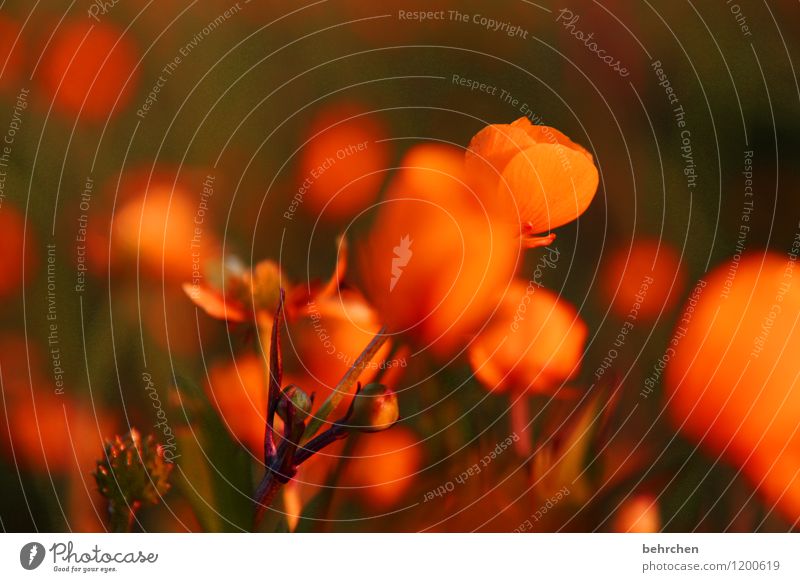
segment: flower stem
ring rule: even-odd
[[[267,471],[256,491],[256,511],[254,519],[254,530],[261,521],[267,508],[270,507],[282,484],[271,471]]]
[[[112,533],[130,533],[132,528],[136,510],[137,510],[140,504],[135,501],[130,507],[117,507],[113,504],[110,505],[108,510],[109,514],[109,524]]]
[[[528,398],[525,394],[519,394],[511,397],[510,413],[512,430],[520,437],[514,443],[514,447],[518,455],[526,458],[530,456],[532,452],[531,435],[530,410]]]

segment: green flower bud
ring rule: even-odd
[[[286,423],[287,401],[293,405],[295,410],[294,423],[303,423],[311,411],[312,405],[312,401],[305,391],[293,384],[286,387],[282,393],[287,397],[281,399],[278,405],[276,413]]]
[[[346,426],[362,432],[378,432],[388,429],[396,423],[399,417],[399,408],[396,394],[392,389],[381,384],[372,383],[367,385],[355,395],[352,410],[352,415],[348,418]]]

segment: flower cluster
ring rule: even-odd
[[[248,271],[238,260],[227,258],[222,280],[184,283],[185,294],[211,317],[257,329],[260,353],[270,357],[266,399],[260,397],[264,384],[255,392],[246,389],[248,414],[237,414],[229,382],[224,381],[209,394],[225,417],[232,416],[231,429],[256,452],[263,451],[267,473],[256,495],[262,512],[279,486],[293,477],[301,461],[364,422],[364,398],[382,396],[374,402],[369,426],[389,427],[396,419],[396,395],[382,384],[369,384],[372,375],[392,366],[370,366],[373,355],[382,362],[389,353],[388,335],[423,349],[441,362],[465,352],[478,380],[489,389],[511,393],[514,399],[526,391],[553,394],[577,373],[588,330],[572,306],[544,288],[533,290],[516,276],[525,249],[548,245],[556,238],[553,229],[579,217],[589,205],[598,187],[598,173],[590,153],[554,128],[534,126],[525,117],[509,125],[491,125],[476,134],[465,153],[454,147],[433,143],[411,147],[391,181],[369,232],[355,247],[355,288],[345,282],[349,256],[347,241],[339,239],[337,268],[329,281],[302,286],[291,283],[276,263],[266,259]],[[285,324],[298,360],[288,373],[289,387],[281,390],[284,363],[278,339]],[[337,180],[347,183],[347,160],[326,156],[333,162],[312,173],[320,180],[336,168]],[[298,386],[321,386],[329,397],[314,411],[314,398]],[[334,410],[343,417],[323,433],[306,442]],[[353,213],[352,199],[366,200],[365,194],[349,196],[347,202],[328,192],[340,215],[344,204]],[[310,211],[326,208],[319,185],[308,184],[315,196]],[[322,144],[330,149],[340,142],[330,130]],[[384,328],[361,356],[355,358],[381,324]],[[368,385],[352,398],[349,389],[359,382]],[[527,439],[523,416],[516,415],[519,432]],[[264,423],[267,427],[263,448],[257,438]],[[281,446],[275,444],[272,432],[280,433]],[[251,418],[248,428],[241,425],[243,417]],[[266,406],[266,418],[257,408]]]
[[[169,478],[173,465],[164,458],[164,448],[157,443],[152,435],[143,440],[136,429],[132,429],[125,437],[117,436],[106,444],[104,459],[98,462],[94,475],[100,493],[107,499],[110,522],[114,531],[129,531],[136,513],[143,506],[157,504],[170,488]]]

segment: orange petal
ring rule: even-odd
[[[443,144],[432,143],[415,146],[403,157],[398,174],[391,185],[386,198],[415,197],[439,203],[445,203],[463,195],[466,183],[464,164],[463,151],[455,147]]]
[[[510,218],[524,223],[537,214],[534,210],[543,206],[552,206],[552,201],[541,195],[542,191],[553,191],[552,198],[562,198],[561,190],[571,190],[571,178],[577,185],[577,204],[573,204],[574,212],[567,204],[566,213],[550,214],[556,218],[545,220],[538,216],[536,232],[543,232],[560,225],[575,219],[588,205],[596,191],[597,181],[592,156],[587,150],[553,127],[532,124],[528,118],[523,117],[510,124],[496,124],[488,126],[476,134],[472,140],[465,157],[465,166],[470,184],[492,210],[498,210]],[[535,146],[551,147],[531,151],[542,158],[539,162],[541,170],[524,160],[514,162],[518,157]],[[508,180],[508,171],[519,183],[498,189],[496,184]],[[559,164],[554,167],[551,160],[554,156]],[[547,169],[546,176],[539,175]],[[532,185],[538,183],[538,188]]]
[[[237,302],[232,300],[226,300],[222,293],[203,284],[196,285],[189,283],[183,283],[182,289],[195,305],[201,308],[210,316],[216,319],[232,322],[244,322],[247,318],[245,312],[244,306]]]
[[[287,344],[292,346],[292,350],[285,350],[286,366],[299,370],[319,389],[318,401],[322,402],[333,390],[358,357],[361,352],[381,327],[376,314],[359,293],[351,290],[343,290],[328,298],[313,297],[307,302],[297,318],[288,327]],[[380,364],[388,356],[391,346],[388,342],[379,351],[373,362],[375,366],[368,366],[359,378],[362,384],[369,383],[378,373]],[[349,398],[342,400],[340,412],[345,413]]]
[[[363,290],[377,311],[380,319],[393,332],[404,332],[439,356],[463,347],[464,341],[492,312],[508,283],[512,279],[520,252],[519,227],[498,223],[478,202],[463,182],[464,172],[463,153],[449,146],[427,145],[413,148],[403,160],[402,169],[391,185],[385,202],[380,208],[367,241],[361,244],[358,268]]]
[[[504,170],[498,192],[500,199],[508,198],[510,193],[522,222],[531,222],[534,232],[546,232],[576,219],[586,210],[594,197],[599,183],[599,176],[596,168],[590,157],[581,152],[561,145],[537,144],[514,156]]]
[[[361,246],[360,272],[366,293],[378,312],[381,320],[393,332],[405,332],[438,355],[445,355],[463,347],[464,339],[482,324],[495,307],[503,291],[513,276],[519,255],[519,234],[492,222],[490,218],[472,207],[470,195],[464,194],[459,205],[416,199],[394,200],[383,206],[367,243]],[[403,261],[397,250],[405,239],[412,241],[409,255]]]
[[[465,166],[474,185],[481,188],[487,188],[499,181],[504,169],[514,156],[536,144],[536,140],[531,137],[524,127],[516,126],[517,122],[513,125],[501,124],[489,125],[475,135],[471,141],[465,156]]]
[[[347,261],[349,245],[345,236],[341,234],[338,238],[337,263],[334,272],[329,280],[316,296],[316,300],[320,300],[332,296],[338,292],[347,270]]]
[[[543,125],[536,125],[531,123],[528,118],[522,117],[511,124],[511,127],[524,130],[535,143],[556,145],[554,144],[559,144],[580,152],[586,155],[591,159],[591,154],[582,146],[573,141],[563,133],[555,128]]]
[[[504,297],[500,308],[492,319],[470,345],[469,360],[477,378],[487,389],[502,391],[508,389],[538,392],[551,392],[576,374],[579,369],[588,332],[587,328],[573,306],[548,290],[530,285],[520,280],[515,280]]]
[[[797,355],[800,351],[800,328],[797,324],[797,315],[800,311],[800,291],[794,259],[770,251],[745,253],[740,260],[721,264],[701,279],[690,293],[665,356],[668,360],[664,377],[664,396],[672,421],[684,435],[698,443],[713,457],[722,457],[741,468],[766,499],[769,507],[776,507],[790,523],[800,520],[800,476],[796,473],[800,456],[800,433],[797,429],[800,406],[800,386]],[[650,377],[657,380],[657,368]]]
[[[553,243],[556,237],[555,233],[552,233],[546,236],[522,236],[522,243],[525,248],[530,249],[548,246]]]

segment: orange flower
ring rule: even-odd
[[[672,419],[682,432],[705,447],[710,454],[722,456],[740,467],[761,492],[770,506],[774,506],[792,523],[800,518],[800,432],[797,421],[800,408],[800,380],[797,356],[800,351],[800,328],[797,324],[797,315],[800,310],[800,288],[796,262],[773,253],[744,255],[740,262],[720,266],[694,288],[666,353],[665,397]]]
[[[22,284],[23,262],[30,280],[33,263],[31,249],[36,245],[32,240],[32,225],[28,224],[26,252],[23,252],[25,224],[22,215],[10,204],[6,202],[0,206],[0,247],[2,251],[0,255],[0,297],[4,297],[19,291]]]
[[[657,499],[649,494],[638,494],[624,500],[614,516],[613,523],[613,531],[619,533],[656,533],[660,531],[661,521],[659,514],[659,505]]]
[[[46,90],[52,97],[54,105],[65,114],[74,115],[94,121],[99,121],[124,108],[137,87],[138,75],[137,67],[138,51],[127,34],[123,36],[123,31],[108,23],[95,23],[87,18],[67,22],[57,29],[43,60],[42,81]]]
[[[440,356],[447,355],[466,343],[469,336],[492,312],[502,291],[513,277],[520,251],[518,232],[486,212],[466,187],[461,153],[454,148],[438,145],[423,145],[413,148],[403,159],[402,168],[393,181],[369,235],[360,249],[359,273],[367,296],[391,332],[405,332]]]
[[[120,260],[129,265],[138,265],[145,275],[154,278],[182,282],[192,279],[194,274],[203,272],[207,262],[213,258],[216,252],[216,240],[207,214],[201,217],[203,222],[197,223],[199,203],[193,200],[187,189],[180,185],[174,187],[170,184],[159,182],[151,185],[146,192],[122,203],[117,209],[113,219],[112,244],[113,260]]]
[[[487,126],[472,138],[466,157],[466,166],[471,182],[489,205],[497,207],[509,215],[514,217],[531,233],[545,233],[574,220],[586,210],[594,197],[599,183],[599,176],[591,155],[588,151],[554,128],[532,124],[524,116],[511,124],[496,124]]]
[[[397,504],[409,490],[422,463],[422,452],[418,437],[410,430],[401,426],[396,426],[386,431],[368,435],[358,440],[352,456],[348,461],[341,482],[343,487],[351,488],[350,493],[361,502],[376,510],[385,509]]]
[[[260,261],[250,270],[243,268],[235,256],[230,256],[223,263],[221,276],[212,273],[208,278],[216,280],[222,279],[225,289],[221,290],[202,281],[182,284],[182,289],[195,305],[202,308],[210,317],[233,323],[241,323],[250,320],[271,327],[281,288],[285,290],[290,299],[285,307],[289,315],[293,315],[295,308],[295,297],[304,290],[296,287],[294,293],[291,285],[278,264],[269,259]],[[269,339],[269,333],[265,332],[262,340]]]
[[[0,414],[0,442],[6,458],[28,470],[44,472],[65,473],[72,469],[91,470],[92,464],[103,445],[102,438],[110,434],[109,424],[101,413],[98,421],[91,413],[91,408],[77,405],[75,400],[67,396],[68,390],[61,382],[57,384],[52,376],[47,376],[40,372],[46,369],[45,355],[38,345],[21,335],[5,335],[0,337],[0,370],[3,392],[4,414]],[[65,394],[57,394],[55,390],[62,390]]]
[[[75,474],[90,471],[94,462],[103,449],[104,440],[111,432],[112,424],[106,415],[98,410],[96,417],[92,409],[65,395],[59,395],[49,390],[49,382],[34,377],[34,388],[27,382],[17,385],[14,392],[6,400],[8,427],[2,427],[2,439],[7,458],[21,465],[24,469],[46,473]],[[43,385],[47,385],[48,389],[37,389]],[[1,424],[6,422],[5,415]]]
[[[627,317],[634,308],[637,312],[637,318],[646,321],[655,320],[661,314],[668,315],[684,288],[686,277],[678,252],[669,244],[655,239],[640,238],[633,241],[630,247],[619,247],[612,250],[603,264],[601,274],[602,293],[604,301],[610,305],[613,312],[621,318]]]
[[[250,322],[257,326],[262,353],[269,354],[274,315],[281,289],[287,290],[284,308],[287,329],[282,331],[283,387],[293,383],[315,397],[318,407],[322,404],[380,329],[375,313],[357,291],[339,288],[346,269],[346,243],[342,239],[339,254],[339,260],[331,279],[324,284],[315,283],[305,287],[291,284],[275,261],[263,260],[251,270],[237,270],[226,275],[226,292],[204,285],[195,288],[190,284],[184,284],[183,289],[192,301],[213,317],[231,322]],[[218,408],[223,416],[238,415],[244,419],[243,427],[232,423],[231,432],[245,442],[254,451],[261,450],[265,420],[262,408],[266,396],[266,368],[256,356],[243,356],[239,368],[248,373],[240,379],[241,390],[226,390],[219,400]],[[367,384],[382,369],[384,360],[390,349],[390,343],[385,343],[359,377],[361,384]],[[231,384],[237,368],[228,366],[219,385]],[[344,397],[333,414],[344,415],[351,398]],[[250,409],[250,413],[239,415],[238,409]]]
[[[546,289],[515,280],[506,293],[498,311],[470,345],[469,359],[476,376],[487,389],[499,391],[521,391],[526,390],[536,393],[552,391],[571,378],[578,372],[588,332],[587,328],[573,306]]]
[[[384,173],[390,161],[390,149],[387,142],[381,140],[388,138],[388,131],[375,115],[370,115],[365,107],[355,104],[338,104],[322,111],[311,124],[309,140],[303,147],[300,159],[298,187],[308,208],[325,220],[337,220],[350,219],[375,201],[384,180]]]

